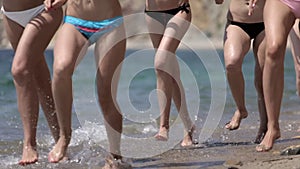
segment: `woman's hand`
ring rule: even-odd
[[[64,5],[67,1],[68,0],[44,0],[45,10],[47,11],[56,9]]]
[[[258,0],[249,0],[249,10],[248,14],[249,16],[253,14],[255,6]]]

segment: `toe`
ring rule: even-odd
[[[235,130],[239,128],[239,125],[237,124],[235,124],[231,122],[230,122],[226,124],[225,127],[226,129],[231,130]]]
[[[257,152],[266,152],[272,149],[272,147],[269,147],[263,144],[261,144],[257,146],[256,147]]]
[[[159,134],[155,135],[155,138],[160,141],[165,141],[169,140],[165,137]]]

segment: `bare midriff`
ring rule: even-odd
[[[146,10],[155,11],[159,11],[173,9],[178,7],[184,3],[187,2],[189,2],[189,0],[146,0]]]
[[[122,15],[122,12],[121,7],[118,1],[119,0],[69,0],[66,14],[72,16],[86,20],[97,21],[99,21],[111,18]],[[113,10],[110,9],[115,9]]]
[[[247,23],[254,23],[263,22],[263,10],[265,2],[265,0],[259,0],[255,6],[254,11],[254,13],[250,16],[248,15],[249,7],[249,0],[231,0],[229,9],[227,17],[229,20],[238,22]]]

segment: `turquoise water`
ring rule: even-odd
[[[130,71],[144,63],[136,59],[134,61],[124,64],[122,71],[119,87],[120,94],[118,96],[121,110],[124,111],[126,119],[124,122],[125,127],[124,132],[127,136],[138,137],[149,137],[157,132],[156,121],[159,115],[157,111],[153,111],[151,107],[157,107],[157,103],[150,100],[157,97],[153,96],[156,83],[156,79],[154,69],[148,67],[134,74],[133,78],[128,80]],[[100,144],[106,140],[105,128],[101,122],[101,115],[95,94],[95,68],[94,59],[91,52],[89,52],[77,69],[73,77],[74,81],[73,139],[70,145],[74,147],[89,144],[94,139],[93,143]],[[22,125],[17,108],[15,89],[10,71],[13,53],[11,50],[1,50],[0,53],[0,154],[0,166],[9,166],[16,163],[20,157],[23,136]],[[182,69],[181,76],[183,83],[185,87],[187,100],[193,119],[197,118],[199,126],[203,122],[210,108],[211,100],[211,78],[219,79],[223,77],[209,77],[206,67],[195,53],[188,50],[178,50],[177,56],[188,66],[187,70]],[[286,55],[285,66],[285,81],[284,96],[282,106],[282,112],[299,111],[299,100],[296,95],[295,82],[295,74],[291,54],[289,50]],[[246,56],[243,67],[246,84],[246,101],[248,110],[252,115],[258,119],[256,100],[256,94],[253,79],[254,62],[252,53],[251,52]],[[45,156],[53,144],[45,119],[41,112],[38,127],[38,144],[42,152],[42,156]],[[223,116],[219,125],[222,126],[224,122],[229,120],[235,108],[230,92],[227,86],[226,103]],[[128,50],[126,54],[128,58],[134,55],[149,55],[149,65],[153,64],[153,52],[139,53],[135,50]],[[51,71],[53,60],[53,52],[50,50],[46,52],[47,62]],[[171,107],[171,120],[177,119],[177,112],[175,106]],[[204,55],[208,54],[213,51],[203,50],[197,51]],[[128,95],[122,93],[129,85]],[[223,64],[222,54],[222,50],[218,50],[221,60]],[[84,153],[84,150],[79,150],[76,155]],[[194,87],[199,91],[195,92]],[[125,101],[129,101],[130,105]],[[133,106],[134,112],[131,110]]]

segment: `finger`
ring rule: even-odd
[[[257,0],[250,0],[249,3],[249,10],[248,15],[252,15],[254,11],[254,9],[256,5]]]
[[[251,16],[253,13],[253,9],[249,7],[248,15]]]
[[[52,4],[52,8],[56,8],[54,9],[62,7],[65,3],[67,1],[63,0],[58,0],[60,1],[56,1]]]
[[[46,11],[52,8],[51,0],[46,0],[44,1],[45,9]]]

